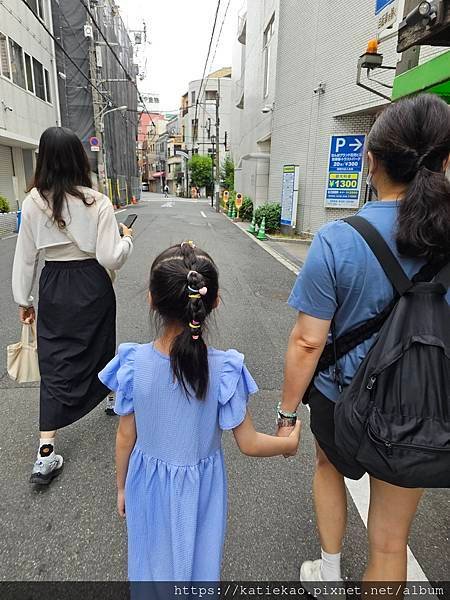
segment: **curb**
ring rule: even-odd
[[[301,268],[278,252],[265,244],[259,240],[254,236],[241,227],[224,213],[220,213],[241,231],[262,248],[269,254],[285,267],[297,276]]]

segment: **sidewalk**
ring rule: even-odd
[[[298,273],[303,266],[309,250],[310,242],[305,241],[274,239],[273,237],[263,242],[258,241],[252,234],[248,234],[266,249],[271,254],[277,257],[276,255],[280,256],[287,262],[286,266],[291,270]],[[239,222],[234,221],[232,222],[246,234],[249,226],[249,222]]]

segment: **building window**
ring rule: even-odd
[[[25,71],[23,55],[22,47],[10,38],[9,39],[9,43],[10,57],[12,77],[13,82],[26,90]]]
[[[196,100],[196,95],[195,91],[192,91],[191,94],[191,104],[194,105]]]
[[[264,32],[263,44],[264,64],[264,97],[267,97],[269,93],[270,75],[271,49],[271,42],[274,33],[274,29],[275,13],[271,18],[271,19],[267,27]]]
[[[41,63],[34,58],[33,59],[33,70],[36,96],[45,101],[46,98],[45,93],[45,85],[44,80],[43,67]]]
[[[50,82],[49,73],[47,69],[44,69],[45,88],[46,94],[46,101],[51,104],[51,93]]]
[[[207,90],[206,93],[206,100],[216,100],[217,95],[217,91],[215,90]]]
[[[26,0],[27,3],[35,14],[42,20],[44,21],[44,19],[43,0]]]
[[[32,70],[32,65],[31,58],[28,54],[24,53],[25,61],[25,70],[26,74],[27,86],[28,91],[34,93],[34,86]]]
[[[192,119],[191,126],[192,124],[192,136],[193,138],[197,138],[198,130],[198,119]]]
[[[1,74],[9,79],[11,78],[11,73],[9,61],[9,56],[7,39],[4,34],[0,33],[0,54]]]

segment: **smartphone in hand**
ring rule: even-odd
[[[124,222],[123,225],[128,228],[132,228],[132,227],[138,216],[137,214],[129,214],[127,218]],[[119,227],[121,238],[123,235],[122,227],[120,225]]]

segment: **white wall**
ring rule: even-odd
[[[238,42],[238,34],[241,28],[236,23],[236,37],[233,52],[233,70],[232,147],[232,154],[236,169],[235,178],[235,189],[251,197],[256,206],[268,201],[269,157],[273,112],[263,114],[262,109],[266,106],[271,107],[275,101],[276,89],[277,52],[279,21],[279,0],[248,0],[246,7],[241,14],[241,26],[246,19],[246,35],[245,44]],[[273,15],[275,16],[273,37],[271,41],[269,89],[268,95],[264,96],[264,53],[263,48],[264,32]],[[243,95],[243,108],[236,107]]]
[[[13,147],[13,157],[17,180],[17,193],[16,198],[10,198],[13,204],[22,201],[25,190],[25,173],[21,149],[33,149],[37,147],[40,136],[47,127],[58,124],[57,86],[55,85],[53,44],[51,39],[45,31],[40,23],[23,3],[15,0],[4,0],[0,5],[0,32],[11,38],[22,47],[24,51],[39,61],[49,73],[51,92],[51,104],[45,101],[0,75],[0,145]],[[50,27],[51,19],[49,2],[45,0],[45,23]],[[5,108],[10,107],[12,111]]]

